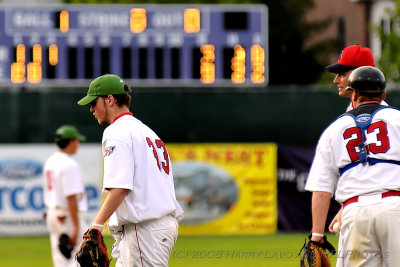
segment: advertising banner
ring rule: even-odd
[[[174,176],[176,195],[185,212],[185,216],[179,230],[181,235],[223,235],[264,234],[275,233],[277,225],[277,145],[272,143],[246,144],[224,144],[171,144],[167,146],[172,161]]]
[[[281,231],[311,231],[312,224],[311,207],[311,201],[312,193],[305,191],[305,186],[310,168],[315,154],[315,147],[302,147],[279,145],[278,152],[278,169],[277,174],[278,178],[278,229]],[[326,226],[330,225],[329,224],[340,208],[340,205],[332,198]]]
[[[277,146],[271,143],[249,144],[224,144],[169,144],[168,149],[172,161],[176,193],[177,197],[185,212],[185,216],[180,225],[180,234],[185,235],[263,234],[274,233],[277,228]],[[0,146],[0,236],[13,235],[44,235],[48,233],[43,215],[46,210],[43,201],[43,166],[48,157],[58,149],[55,144],[15,144]],[[100,144],[88,144],[82,143],[77,153],[74,157],[80,165],[87,195],[89,209],[87,215],[87,224],[92,222],[101,204],[102,164],[101,148]]]
[[[43,201],[43,177],[42,173],[44,164],[48,157],[58,149],[55,144],[29,144],[17,145],[0,145],[0,236],[11,235],[38,235],[47,234],[47,230],[45,220],[43,216],[46,210]],[[88,200],[88,206],[87,219],[89,225],[92,222],[101,202],[100,201],[102,176],[102,165],[101,146],[98,144],[95,145],[82,143],[77,153],[74,157],[79,163],[81,168],[86,193]]]

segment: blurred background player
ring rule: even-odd
[[[131,98],[129,85],[123,82],[121,78],[115,75],[106,74],[97,78],[91,82],[86,96],[77,103],[81,105],[91,105],[90,110],[100,125],[110,125],[103,131],[102,146],[104,162],[103,191],[107,196],[95,219],[92,228],[102,231],[105,223],[109,218],[108,227],[116,241],[113,246],[112,257],[117,258],[116,266],[168,266],[170,255],[177,239],[178,233],[178,223],[183,217],[183,211],[176,199],[171,162],[166,146],[156,134],[147,126],[133,116],[129,109]]]
[[[335,198],[338,202],[343,204],[341,233],[342,249],[337,256],[344,260],[340,266],[397,266],[400,259],[400,254],[396,253],[400,245],[399,239],[390,237],[399,236],[400,232],[398,226],[400,222],[400,157],[396,148],[400,145],[400,112],[396,109],[381,105],[381,101],[385,98],[385,78],[381,71],[373,67],[365,66],[353,71],[349,79],[349,86],[352,94],[351,98],[355,108],[334,121],[321,135],[305,189],[313,192],[312,203],[312,216],[313,223],[311,240],[321,243],[324,232],[326,219],[331,197],[335,194]]]
[[[83,234],[87,227],[85,223],[85,215],[87,208],[87,201],[83,182],[80,167],[76,160],[72,157],[77,151],[81,141],[85,141],[85,136],[81,135],[74,126],[64,125],[57,129],[55,136],[55,142],[58,146],[59,150],[50,156],[47,160],[44,166],[44,200],[47,210],[46,222],[48,230],[50,234],[51,247],[53,263],[55,267],[77,266],[74,258]],[[70,258],[66,258],[61,252],[59,248],[59,236],[66,233],[69,237],[69,243],[75,246]]]

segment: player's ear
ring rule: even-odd
[[[106,99],[106,101],[108,104],[112,104],[111,103],[113,100],[114,99],[112,95],[110,94],[109,94]]]
[[[353,90],[352,89],[351,100],[354,105],[355,103],[356,102],[358,98],[358,94],[357,91]]]

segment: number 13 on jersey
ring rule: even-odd
[[[158,168],[161,172],[162,170],[168,175],[169,175],[170,169],[169,159],[169,155],[166,147],[162,140],[158,139],[154,140],[156,142],[152,143],[154,142],[148,137],[146,137],[146,141],[149,147],[152,149],[154,157]],[[159,157],[158,151],[161,150],[162,154],[161,160]]]

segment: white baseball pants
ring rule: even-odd
[[[75,260],[75,255],[83,238],[82,238],[84,233],[87,229],[85,218],[85,212],[80,212],[78,216],[79,216],[80,235],[78,235],[77,243],[74,249],[71,254],[71,258],[67,259],[60,251],[58,247],[60,235],[64,233],[71,235],[73,229],[73,225],[71,219],[67,210],[53,209],[51,208],[47,210],[46,222],[48,230],[50,234],[51,248],[53,263],[55,267],[75,267],[79,265]]]
[[[167,215],[161,218],[136,224],[127,224],[123,226],[123,230],[117,234],[110,230],[116,240],[113,246],[112,253],[112,257],[117,259],[115,267],[139,267],[162,266],[168,266],[170,255],[177,239],[178,233],[178,224],[177,219],[169,215]]]
[[[338,251],[338,257],[342,257],[344,266],[352,266],[372,267],[385,266],[390,267],[395,266],[399,266],[400,258],[400,197],[395,196],[383,198],[382,199],[380,194],[369,196],[360,196],[358,202],[350,204],[344,208],[342,216],[342,225],[340,233],[342,241],[342,251]]]

